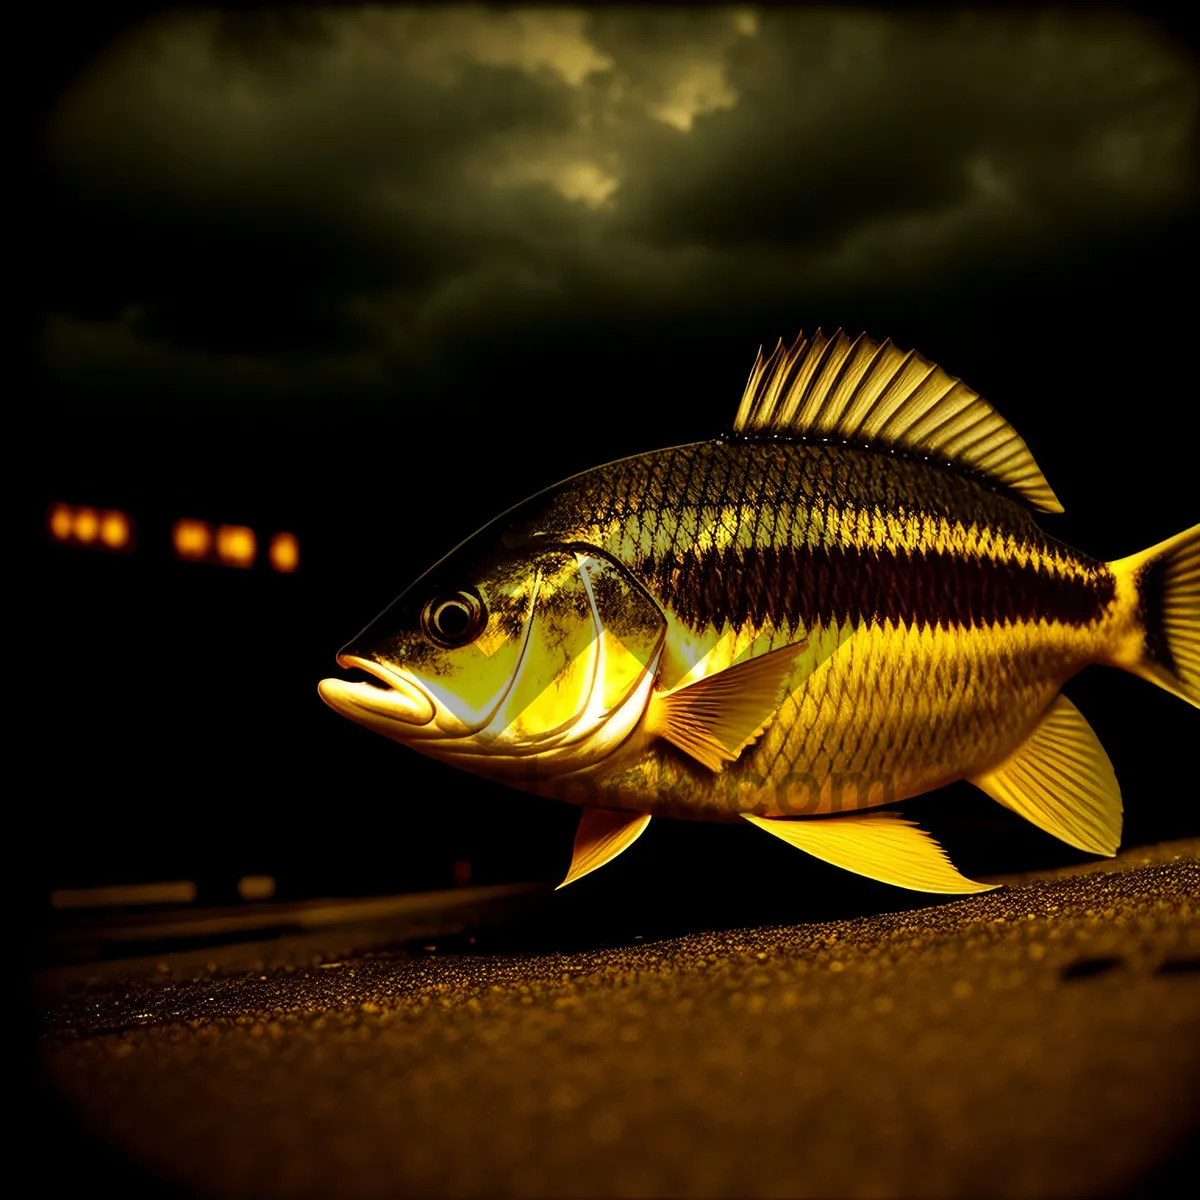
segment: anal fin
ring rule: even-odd
[[[938,842],[910,821],[892,813],[821,818],[767,818],[745,814],[746,819],[790,844],[823,861],[868,878],[911,890],[947,894],[969,894],[987,891],[999,885],[983,884],[967,879],[956,870]]]
[[[564,887],[604,865],[627,849],[644,831],[651,819],[648,814],[585,807],[577,830],[571,864],[567,875],[556,890]]]
[[[1110,760],[1087,721],[1069,699],[1060,694],[1047,710],[1035,731],[1000,764],[967,778],[989,796],[1069,845],[1099,855],[1112,857],[1120,846],[1123,810],[1120,790]]]

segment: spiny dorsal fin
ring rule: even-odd
[[[593,808],[585,808],[581,817],[574,844],[572,861],[567,875],[556,891],[601,867],[627,849],[644,831],[651,819],[648,814]]]
[[[1047,710],[1034,732],[1001,763],[968,779],[994,799],[1057,838],[1086,852],[1112,857],[1120,846],[1123,808],[1120,791],[1110,760],[1085,718],[1066,696],[1060,694]]]
[[[992,890],[996,885],[983,884],[967,879],[956,870],[940,845],[912,822],[890,813],[821,818],[768,818],[744,814],[747,820],[794,846],[828,863],[875,880],[908,889],[941,894],[969,894]]]
[[[764,433],[846,441],[901,450],[972,470],[1007,488],[1034,507],[1051,513],[1064,511],[1021,437],[992,407],[958,379],[915,352],[903,352],[887,340],[880,344],[864,334],[853,340],[840,330],[830,339],[819,331],[809,340],[801,333],[789,350],[781,340],[770,357],[764,360],[761,348],[747,384],[733,427],[736,433]]]

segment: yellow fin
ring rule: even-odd
[[[1080,711],[1061,693],[1047,710],[1034,732],[1001,763],[968,779],[994,799],[1067,844],[1098,855],[1114,856],[1120,844],[1122,825],[1122,799],[1113,768],[1101,744]]]
[[[567,875],[556,891],[604,865],[627,849],[644,831],[652,818],[647,814],[592,808],[585,808],[575,838],[572,861]]]
[[[1138,661],[1117,663],[1200,709],[1200,525],[1196,525],[1138,554],[1108,564],[1115,573],[1130,578],[1136,590],[1139,614],[1143,626],[1141,653]]]
[[[863,334],[853,340],[840,330],[830,339],[819,331],[809,340],[801,333],[789,350],[781,341],[767,360],[760,349],[733,426],[737,433],[771,432],[898,449],[972,470],[1007,488],[1034,507],[1051,513],[1064,511],[1023,440],[995,409],[959,380],[915,352],[903,352],[887,340],[881,344]]]
[[[828,863],[868,878],[911,890],[948,894],[967,894],[988,891],[997,886],[971,881],[956,871],[939,843],[911,822],[891,812],[865,815],[809,819],[768,818],[745,814],[746,819],[794,846]]]
[[[728,763],[736,761],[744,749],[762,734],[787,695],[786,686],[807,643],[803,641],[753,658],[670,692],[654,696],[648,728],[715,772],[720,770]]]

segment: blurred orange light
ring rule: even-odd
[[[70,537],[73,525],[73,518],[71,509],[63,504],[54,504],[49,511],[49,527],[51,534],[56,540],[65,541]]]
[[[196,884],[191,881],[170,882],[76,889],[60,889],[51,892],[50,900],[53,907],[59,909],[123,907],[158,904],[185,904],[194,902],[197,895]]]
[[[297,538],[292,533],[281,532],[274,535],[270,544],[269,555],[271,564],[277,572],[293,572],[297,570],[299,563],[299,550]]]
[[[88,507],[76,509],[74,516],[74,535],[77,540],[84,543],[89,543],[95,540],[99,530],[99,519],[95,509]]]
[[[122,511],[106,511],[101,518],[99,532],[101,541],[111,549],[123,549],[129,545],[131,537],[131,527],[129,519]]]
[[[238,892],[243,900],[259,900],[272,898],[276,891],[276,882],[273,877],[262,875],[251,875],[241,877],[238,882]]]
[[[205,522],[191,519],[181,519],[174,524],[172,534],[177,557],[189,560],[201,560],[207,557],[210,552],[212,541],[211,530]]]
[[[220,526],[217,531],[217,550],[220,560],[227,565],[248,568],[253,564],[257,551],[255,535],[250,528],[241,526]]]

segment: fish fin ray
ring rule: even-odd
[[[969,880],[958,872],[938,842],[912,822],[892,812],[821,818],[770,818],[743,814],[747,820],[793,846],[830,864],[871,879],[911,890],[945,894],[972,894],[991,890],[997,886]]]
[[[786,686],[795,669],[798,656],[805,650],[808,642],[800,642],[763,654],[656,697],[649,729],[715,772],[737,759],[743,751],[763,734],[786,697]]]
[[[750,434],[766,431],[897,449],[974,471],[1011,491],[1034,508],[1050,512],[1064,511],[1023,440],[995,409],[959,379],[916,353],[902,351],[889,340],[880,343],[863,334],[852,340],[841,329],[830,339],[818,330],[810,340],[800,334],[789,350],[781,340],[767,360],[760,349],[734,420],[734,432]]]
[[[1132,576],[1144,622],[1139,657],[1131,664],[1121,662],[1134,673],[1154,683],[1200,709],[1200,525],[1196,525],[1138,554],[1109,564],[1116,574]]]
[[[998,765],[966,778],[989,796],[1063,842],[1088,852],[1110,857],[1116,854],[1121,840],[1123,808],[1119,786],[1109,758],[1085,718],[1066,696],[1058,695],[1032,734]]]
[[[563,888],[604,865],[627,849],[644,831],[651,819],[649,814],[585,807],[576,833],[571,864],[566,877],[555,890]]]

